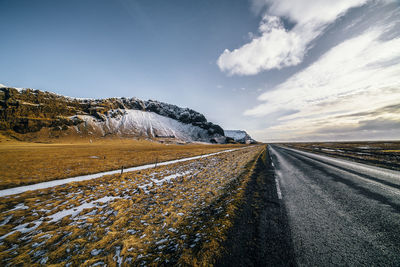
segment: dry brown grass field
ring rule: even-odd
[[[151,163],[183,158],[215,152],[235,147],[240,147],[243,145],[214,145],[192,144],[181,145],[175,144],[163,144],[146,140],[113,139],[97,140],[92,141],[88,139],[78,141],[68,142],[68,140],[58,143],[34,143],[11,141],[7,141],[3,138],[0,142],[0,189],[64,178],[112,170],[118,169],[122,166],[127,167],[132,167]]]
[[[140,266],[178,265],[211,266],[221,253],[223,243],[242,198],[257,158],[265,151],[265,146],[258,145],[199,159],[118,175],[109,175],[97,179],[72,183],[47,189],[26,192],[21,194],[0,198],[0,266],[34,266],[56,264],[52,266],[94,266],[107,264],[107,266],[129,265]],[[198,151],[203,152],[202,145]]]
[[[395,170],[400,170],[400,141],[366,141],[364,142],[331,142],[309,143],[292,143],[284,144],[287,146],[312,152],[338,157],[363,163],[375,165],[375,166],[387,168]]]

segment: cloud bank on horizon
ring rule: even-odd
[[[250,131],[256,139],[267,141],[304,140],[347,140],[380,139],[400,139],[400,9],[398,1],[360,0],[339,0],[334,2],[327,0],[302,1],[280,0],[252,0],[253,8],[262,13],[258,30],[260,35],[253,35],[249,42],[231,51],[227,49],[219,56],[217,63],[220,69],[228,74],[241,76],[256,75],[273,70],[281,71],[285,68],[297,66],[297,71],[281,83],[271,88],[266,88],[258,98],[261,103],[246,111],[245,115],[273,121],[265,128]],[[336,36],[336,42],[325,46],[325,51],[314,60],[305,64],[305,59],[334,25],[337,29],[330,33]],[[352,13],[350,18],[349,12],[357,9],[362,11]],[[342,20],[346,22],[339,25]]]

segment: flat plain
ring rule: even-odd
[[[162,144],[146,140],[112,139],[99,140],[91,141],[90,139],[71,142],[66,141],[55,143],[40,143],[7,141],[3,138],[0,143],[0,189],[8,188],[59,179],[107,171],[124,168],[189,157],[211,153],[233,148],[241,147],[243,145],[216,145],[194,144],[181,145],[177,144]]]
[[[400,170],[400,141],[371,141],[367,142],[331,142],[297,143],[282,144],[288,147],[299,149],[319,154],[323,154],[363,163],[395,170]]]
[[[265,146],[253,146],[199,159],[162,166],[139,171],[104,176],[100,178],[86,181],[75,182],[60,186],[17,194],[0,198],[0,261],[3,266],[54,264],[58,266],[85,266],[130,264],[137,265],[188,264],[196,266],[213,264],[223,250],[222,245],[232,224],[232,219],[242,200],[244,191],[257,158],[265,150]],[[175,151],[179,151],[181,157],[220,150],[227,150],[228,146],[195,146],[177,146]],[[98,151],[92,150],[85,155],[101,156]],[[77,147],[71,144],[71,151]],[[110,154],[106,154],[106,158],[111,158]]]

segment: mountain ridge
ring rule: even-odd
[[[224,135],[229,138],[231,138],[236,142],[247,144],[252,144],[257,143],[246,131],[242,130],[224,130]]]
[[[134,97],[130,98],[83,99],[68,97],[45,91],[30,89],[22,89],[3,86],[0,90],[0,131],[22,138],[28,136],[33,139],[42,132],[49,137],[60,137],[71,134],[71,130],[82,135],[85,127],[87,133],[97,137],[112,135],[125,136],[129,137],[136,136],[156,138],[175,138],[181,141],[190,142],[196,141],[218,143],[225,143],[224,131],[220,126],[208,121],[203,114],[188,108],[184,108],[154,100],[144,101]],[[129,121],[132,128],[127,127],[120,121]],[[141,123],[134,123],[135,119]],[[141,129],[134,129],[135,125]]]

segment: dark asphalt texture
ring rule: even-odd
[[[400,266],[400,186],[396,174],[389,179],[381,177],[377,173],[364,168],[352,168],[345,164],[338,162],[321,159],[308,154],[270,144],[269,150],[276,177],[279,182],[283,201],[287,215],[289,232],[291,237],[295,260],[295,264],[299,266]]]
[[[295,266],[293,248],[291,243],[289,227],[287,223],[286,211],[282,202],[278,197],[274,171],[271,164],[269,155],[266,150],[257,160],[256,165],[245,191],[243,204],[237,212],[237,216],[234,221],[234,225],[229,232],[227,239],[224,245],[225,251],[222,256],[215,264],[215,266],[243,266],[247,267],[254,266]]]

